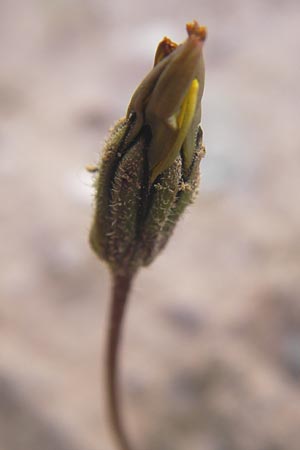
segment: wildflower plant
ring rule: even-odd
[[[125,117],[119,120],[113,128],[104,146],[102,158],[96,170],[94,218],[90,234],[90,244],[98,256],[107,263],[112,275],[112,294],[106,357],[106,382],[110,420],[121,450],[132,450],[121,422],[117,377],[118,373],[118,351],[121,334],[122,320],[132,281],[140,267],[149,265],[166,245],[178,220],[188,204],[192,203],[197,193],[199,182],[199,164],[206,151],[202,145],[201,114],[201,102],[204,86],[204,66],[202,50],[207,31],[195,21],[186,25],[188,37],[182,44],[178,45],[166,37],[159,43],[154,60],[154,66],[133,94]]]

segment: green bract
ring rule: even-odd
[[[96,194],[94,221],[90,235],[90,241],[94,250],[102,259],[106,260],[115,272],[135,272],[139,266],[149,264],[164,246],[169,238],[177,221],[187,204],[191,203],[196,193],[199,182],[199,163],[204,154],[202,143],[202,131],[199,124],[201,117],[201,101],[204,85],[204,67],[202,49],[206,33],[204,28],[195,22],[187,25],[188,37],[184,43],[178,46],[166,38],[159,44],[155,58],[155,65],[136,90],[129,105],[126,117],[118,122],[113,129],[104,147],[103,155],[95,182]]]

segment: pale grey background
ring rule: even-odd
[[[299,169],[300,165],[299,88],[300,5],[298,1],[226,0],[145,1],[49,0],[0,0],[0,181],[1,222],[0,313],[0,450],[114,450],[105,419],[101,375],[109,286],[107,268],[96,259],[86,243],[91,219],[91,176],[85,172],[84,165],[96,162],[109,126],[125,113],[132,91],[151,67],[157,42],[165,35],[177,41],[185,40],[185,22],[195,19],[209,28],[205,49],[207,77],[203,108],[203,126],[207,155],[202,165],[201,194],[179,225],[170,245],[151,267],[140,274],[131,299],[123,345],[122,368],[125,413],[131,436],[138,450],[299,450],[300,434],[300,235]]]

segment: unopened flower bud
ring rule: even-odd
[[[183,44],[177,45],[167,38],[163,39],[156,51],[154,67],[138,87],[133,96],[129,105],[126,117],[117,123],[105,145],[102,159],[95,182],[96,194],[94,221],[90,236],[90,241],[93,248],[100,257],[107,261],[114,271],[125,272],[134,272],[139,266],[149,264],[164,246],[168,240],[178,219],[187,205],[192,202],[197,190],[199,181],[199,164],[205,150],[202,144],[202,131],[199,124],[201,117],[201,101],[204,85],[204,67],[202,49],[206,33],[204,28],[194,22],[187,25],[188,37]]]

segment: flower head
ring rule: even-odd
[[[202,144],[202,131],[199,125],[201,117],[201,102],[204,86],[204,67],[202,50],[207,31],[195,21],[187,25],[188,38],[179,46],[166,37],[160,42],[156,51],[153,68],[138,87],[133,95],[125,118],[120,120],[112,130],[104,148],[104,152],[95,183],[96,191],[95,215],[90,237],[92,247],[100,257],[106,260],[114,271],[135,271],[139,266],[149,264],[164,246],[168,240],[178,219],[187,205],[193,200],[199,183],[199,164],[205,150]]]

